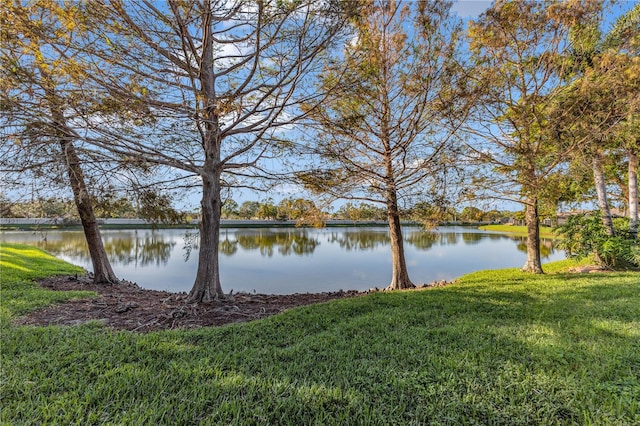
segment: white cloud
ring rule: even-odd
[[[281,184],[277,186],[274,190],[274,192],[278,193],[285,197],[290,197],[295,195],[302,196],[305,192],[302,186],[297,184],[285,183],[286,184]]]

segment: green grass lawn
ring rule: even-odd
[[[477,227],[480,229],[490,231],[502,232],[516,235],[521,236],[527,236],[527,230],[526,226],[504,225],[485,225]],[[540,238],[558,238],[553,232],[552,228],[545,226],[540,226]]]
[[[546,265],[547,276],[530,276],[515,269],[480,272],[464,276],[456,284],[431,290],[375,294],[296,309],[259,321],[216,328],[143,334],[110,331],[96,323],[73,327],[20,327],[3,323],[1,352],[2,384],[0,421],[4,424],[258,424],[270,425],[388,424],[482,424],[527,425],[571,424],[624,425],[640,424],[640,281],[638,273],[564,274],[570,260]],[[53,300],[28,284],[24,294],[19,290],[34,269],[30,259],[35,256],[42,268],[62,273],[61,264],[35,250],[9,246],[12,258],[3,262],[1,275],[3,315],[14,317],[35,306],[28,299]]]
[[[4,327],[7,320],[12,316],[19,315],[50,304],[76,297],[85,297],[91,293],[83,292],[58,292],[42,290],[33,280],[54,275],[84,274],[84,269],[59,260],[37,248],[18,244],[0,243],[0,324]]]

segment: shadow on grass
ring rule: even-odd
[[[482,286],[453,286],[421,292],[380,294],[300,308],[253,323],[190,331],[138,334],[109,332],[96,327],[33,329],[13,329],[1,348],[7,372],[2,420],[9,422],[96,422],[164,424],[544,424],[570,423],[631,424],[639,420],[640,380],[635,372],[640,364],[638,283],[632,282],[609,286],[605,277],[595,277],[595,284],[567,284],[561,276],[556,282],[527,289],[516,283],[490,289]]]

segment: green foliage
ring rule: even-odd
[[[221,209],[221,213],[223,218],[234,218],[238,216],[238,212],[239,206],[237,202],[232,199],[228,199],[224,201],[224,202]]]
[[[602,266],[613,269],[635,268],[640,266],[640,245],[637,239],[632,237],[629,233],[628,221],[624,219],[614,221],[615,235],[611,236],[606,233],[605,228],[598,212],[570,216],[566,223],[555,228],[555,232],[562,237],[559,247],[565,250],[569,257],[584,258],[592,255]]]
[[[333,217],[337,219],[358,221],[363,220],[371,220],[382,221],[387,220],[387,213],[386,208],[377,206],[369,203],[364,203],[364,202],[356,204],[349,202],[342,206],[334,213]]]
[[[317,104],[307,104],[305,110],[314,130],[313,136],[307,138],[307,152],[311,153],[309,170],[296,174],[296,178],[306,189],[338,199],[380,203],[388,208],[390,217],[395,217],[402,203],[423,194],[430,187],[444,188],[445,174],[455,168],[457,141],[454,129],[461,117],[459,106],[451,94],[461,75],[458,59],[462,22],[453,15],[450,2],[404,2],[373,0],[353,3],[361,6],[361,13],[352,22],[353,35],[351,41],[326,65],[321,77],[320,87],[329,93]]]
[[[256,201],[244,201],[238,209],[237,214],[239,218],[246,219],[250,219],[255,218],[260,207],[260,203]]]
[[[170,196],[165,194],[161,194],[150,190],[141,191],[138,195],[139,208],[138,213],[140,218],[146,219],[155,223],[172,224],[185,222],[185,214],[176,210],[172,205],[172,200]]]
[[[276,219],[278,215],[278,211],[276,206],[271,198],[270,198],[264,202],[260,203],[257,213],[258,218],[263,219]]]
[[[478,272],[461,278],[457,284],[425,291],[381,293],[296,309],[260,321],[214,328],[141,334],[109,331],[95,323],[73,327],[5,327],[0,348],[3,390],[1,417],[2,424],[371,424],[505,424],[516,425],[585,424],[629,425],[640,422],[640,380],[636,373],[640,360],[637,344],[640,334],[640,284],[636,273],[566,274],[570,260],[545,268],[555,273],[536,277],[514,269]],[[33,295],[14,294],[16,302]],[[3,287],[10,281],[0,276]]]
[[[56,198],[51,197],[49,198],[38,197],[30,201],[20,202],[11,202],[5,198],[5,204],[9,209],[3,217],[47,218],[78,218],[77,209],[72,199]]]
[[[324,224],[325,215],[320,208],[318,208],[312,200],[310,200],[299,198],[295,199],[289,198],[285,198],[277,205],[277,218],[281,220],[295,220],[300,225],[310,225],[316,227],[322,227]]]
[[[484,218],[484,212],[480,209],[476,207],[470,206],[465,206],[460,215],[461,220],[469,222],[481,222]]]
[[[421,223],[426,228],[431,228],[436,226],[441,223],[449,221],[454,221],[456,218],[456,211],[452,208],[448,208],[440,203],[432,203],[421,201],[413,205],[404,215],[408,219]]]
[[[172,207],[172,198],[166,194],[161,194],[151,191],[140,191],[136,194],[138,198],[139,210],[130,199],[118,195],[112,190],[93,197],[92,201],[96,217],[105,218],[145,218],[153,222],[166,223],[184,223],[185,219],[184,214]],[[30,201],[12,202],[6,198],[0,198],[0,216],[5,217],[44,218],[58,218],[79,220],[76,206],[73,199],[57,198],[44,198],[40,197]]]
[[[636,4],[633,8],[616,20],[611,28],[602,41],[602,50],[633,46],[635,43],[636,47],[640,37],[640,4]]]
[[[116,196],[115,192],[108,192],[94,198],[94,209],[96,217],[107,218],[138,218],[138,211],[132,202],[127,198],[120,196]],[[148,200],[153,202],[153,199]]]
[[[7,218],[15,217],[13,211],[12,211],[14,202],[13,204],[5,195],[1,194],[0,195],[0,217]]]

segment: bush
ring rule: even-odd
[[[564,249],[569,258],[582,258],[593,255],[596,260],[601,266],[612,269],[623,269],[636,268],[640,266],[640,246],[637,239],[633,237],[629,230],[628,219],[615,219],[614,224],[615,236],[607,235],[598,211],[584,214],[575,215],[568,218],[567,223],[554,228],[554,232],[563,238],[558,244],[559,248]]]

